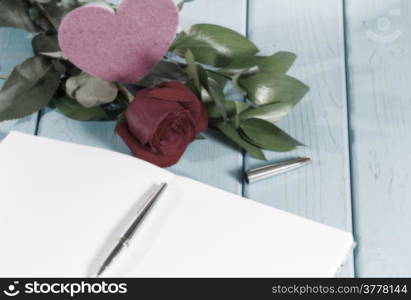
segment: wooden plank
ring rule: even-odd
[[[273,162],[293,157],[306,156],[313,158],[313,163],[303,169],[245,187],[246,196],[287,211],[348,231],[351,231],[351,210],[347,118],[342,1],[316,0],[250,0],[249,36],[261,49],[265,55],[281,50],[292,51],[299,55],[298,61],[290,73],[311,86],[311,92],[284,121],[279,122],[279,126],[308,146],[291,153],[284,154],[267,152],[268,161]],[[247,157],[245,167],[250,168],[266,164]],[[351,259],[341,276],[352,276],[354,271]]]
[[[26,32],[19,30],[8,28],[0,28],[0,75],[5,76],[9,75],[15,66],[23,61],[27,58],[32,55],[31,42],[31,36]],[[0,122],[0,140],[9,132],[12,130],[17,130],[28,133],[34,133],[37,120],[37,113],[36,113],[28,117],[18,120]],[[0,79],[0,87],[4,84],[4,80]]]
[[[411,5],[410,1],[382,0],[348,0],[346,10],[348,24],[347,33],[349,50],[350,108],[352,135],[353,192],[355,228],[358,244],[356,260],[357,274],[362,277],[411,277],[411,259],[410,255],[411,241],[411,220],[410,216],[411,206],[410,196],[411,192],[411,158],[410,154],[411,144],[411,88],[411,60],[410,51]]]
[[[242,167],[242,155],[238,150],[222,143],[213,135],[208,135],[209,139],[205,141],[197,141],[191,145],[179,163],[170,169],[176,173],[184,175],[235,193],[241,193],[242,186],[238,178],[238,172]],[[113,132],[115,123],[104,123],[92,122],[88,123],[72,121],[54,111],[50,111],[41,118],[39,134],[43,136],[110,149],[126,153],[130,153],[122,141]],[[232,28],[241,32],[245,32],[246,8],[246,0],[221,0],[212,4],[206,0],[198,0],[193,3],[187,4],[182,14],[181,24],[183,28],[195,23],[203,22],[220,24]]]

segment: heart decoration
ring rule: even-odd
[[[176,35],[179,20],[177,7],[172,0],[124,0],[116,12],[107,5],[99,4],[87,5],[74,10],[67,15],[62,22],[59,29],[59,43],[64,55],[75,65],[82,70],[97,77],[107,80],[125,83],[136,83],[146,75],[162,58],[168,50]]]

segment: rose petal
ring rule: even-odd
[[[206,108],[202,105],[201,106],[201,113],[199,118],[197,122],[196,123],[196,129],[197,133],[204,131],[206,131],[208,128],[208,112]]]
[[[186,116],[176,116],[172,119],[168,119],[160,125],[152,141],[153,148],[158,149],[161,154],[170,155],[180,151],[180,149],[186,147],[186,145],[194,141],[196,132],[195,126],[188,112]]]
[[[117,131],[120,136],[128,146],[134,155],[139,158],[154,164],[158,166],[163,168],[171,166],[177,163],[185,151],[188,145],[182,149],[177,153],[171,156],[159,155],[152,152],[141,144],[132,134],[129,129],[126,123],[122,123],[117,126]]]
[[[160,87],[171,88],[177,88],[175,89],[184,88],[188,88],[184,84],[178,81],[169,81],[161,83]]]
[[[170,82],[172,86],[168,83],[161,84],[158,88],[150,89],[145,93],[145,96],[168,100],[187,102],[191,102],[195,99],[199,101],[192,91],[188,87],[183,84],[179,82]]]
[[[165,82],[161,84],[159,88],[151,89],[144,91],[144,97],[151,97],[160,99],[165,100],[175,101],[180,103],[183,107],[189,110],[192,114],[194,121],[197,123],[199,120],[201,113],[202,104],[195,94],[185,85],[180,82]]]
[[[151,88],[146,88],[142,89],[138,91],[137,91],[135,99],[137,99],[139,97],[145,97],[147,93],[148,93],[153,89]]]
[[[130,130],[139,141],[143,144],[147,144],[150,139],[154,134],[161,123],[170,113],[177,113],[185,110],[178,102],[165,101],[153,98],[137,97],[129,106],[126,113],[127,122]]]

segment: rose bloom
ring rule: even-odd
[[[185,151],[188,145],[195,140],[196,134],[207,129],[208,125],[208,115],[206,109],[190,89],[180,82],[166,82],[161,84],[158,88],[150,88],[139,91],[135,99],[129,106],[126,112],[126,122],[121,123],[117,128],[118,133],[129,147],[135,156],[161,167],[168,167],[177,163]]]

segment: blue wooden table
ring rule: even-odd
[[[241,181],[241,170],[262,164],[248,156],[244,156],[234,146],[224,142],[217,136],[209,134],[207,140],[193,143],[179,164],[170,169],[175,172],[299,215],[354,233],[358,245],[354,254],[343,270],[342,276],[411,276],[411,33],[411,2],[406,0],[198,0],[188,5],[182,15],[182,27],[202,22],[225,25],[247,35],[267,54],[280,50],[294,51],[300,57],[291,73],[310,85],[311,92],[288,118],[278,125],[309,146],[288,154],[268,153],[270,162],[297,156],[313,157],[313,164],[298,171],[248,186]],[[70,120],[54,111],[45,111],[20,120],[0,123],[0,138],[12,129],[48,137],[130,153],[128,149],[114,133],[114,123],[83,123]],[[18,30],[0,28],[0,74],[8,74],[13,67],[31,54],[30,35]]]

